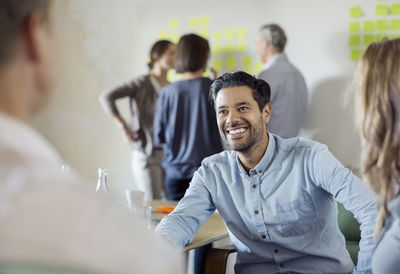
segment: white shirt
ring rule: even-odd
[[[95,183],[91,186],[73,175],[60,173],[60,157],[46,141],[30,127],[0,113],[0,265],[26,265],[54,267],[58,269],[73,269],[90,272],[115,273],[182,273],[181,258],[179,252],[147,230],[142,221],[135,216],[130,215],[127,211],[104,195],[94,192]]]

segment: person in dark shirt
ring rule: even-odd
[[[208,100],[208,93],[213,80],[202,76],[206,69],[210,51],[208,41],[200,36],[193,34],[189,34],[181,37],[177,47],[176,72],[182,74],[182,79],[166,86],[161,90],[158,100],[154,120],[154,142],[158,144],[164,144],[164,153],[163,166],[166,172],[165,185],[168,200],[178,200],[182,198],[195,172],[200,166],[203,159],[223,150],[217,126],[215,110]]]

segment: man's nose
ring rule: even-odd
[[[230,124],[234,123],[234,122],[239,120],[239,116],[237,112],[238,111],[230,111],[227,118],[227,123]]]

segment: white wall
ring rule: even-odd
[[[96,171],[98,167],[109,168],[111,189],[119,193],[126,188],[134,188],[130,171],[130,150],[121,133],[99,107],[97,97],[104,89],[112,87],[140,74],[147,72],[146,65],[149,47],[157,38],[159,30],[168,28],[168,23],[171,18],[179,18],[182,25],[179,31],[183,33],[190,31],[186,23],[192,16],[210,15],[210,30],[221,30],[231,27],[246,27],[248,31],[248,54],[255,58],[254,43],[256,30],[263,24],[271,22],[279,23],[286,31],[289,39],[286,51],[293,63],[303,72],[310,90],[310,109],[302,134],[327,144],[333,153],[345,164],[358,165],[359,143],[354,131],[351,115],[343,107],[344,93],[355,64],[349,58],[348,38],[349,34],[349,7],[362,3],[375,6],[376,0],[351,1],[347,0],[287,0],[209,1],[167,0],[117,0],[113,1],[85,0],[55,1],[56,20],[54,31],[59,43],[60,57],[60,77],[54,98],[48,108],[40,115],[34,119],[34,124],[56,147],[69,164],[89,178],[94,184],[97,177]],[[121,106],[127,111],[127,102],[122,102]]]

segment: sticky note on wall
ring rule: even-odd
[[[223,52],[223,46],[219,44],[215,45],[211,48],[213,49],[210,51],[214,54],[219,55],[217,54],[222,54]]]
[[[358,6],[350,8],[350,17],[353,18],[357,18],[362,16],[362,12],[360,7]]]
[[[350,36],[349,39],[349,45],[352,46],[360,46],[361,44],[360,40],[360,36]]]
[[[234,57],[230,57],[226,59],[226,68],[230,70],[232,70],[236,69],[236,58]]]
[[[358,49],[353,49],[355,50],[351,50],[350,57],[351,60],[355,61],[359,59],[360,59],[360,58],[362,54],[362,50]]]
[[[257,74],[261,72],[263,67],[263,63],[261,62],[256,62],[254,65],[254,72]]]
[[[229,40],[234,39],[235,35],[235,33],[234,29],[226,29],[224,33],[224,38]]]
[[[392,4],[391,9],[391,14],[394,15],[400,15],[400,4]]]
[[[213,68],[217,70],[221,70],[223,65],[223,63],[221,59],[214,59],[212,64]]]
[[[189,28],[197,28],[199,24],[198,22],[198,18],[192,17],[194,18],[190,18],[189,21]]]
[[[388,6],[386,5],[377,5],[376,8],[376,15],[387,15],[389,14],[388,10]]]
[[[252,57],[250,56],[246,56],[242,58],[242,63],[243,67],[251,67],[252,65]]]
[[[375,35],[364,35],[363,39],[364,45],[368,45],[376,41],[376,39]]]
[[[163,30],[161,30],[160,32],[159,30],[158,37],[160,40],[163,40],[168,38],[167,31]]]
[[[178,32],[172,32],[170,35],[170,41],[176,44],[176,42],[177,44],[180,38],[180,36]]]
[[[209,37],[209,30],[207,29],[201,29],[199,32],[199,36],[204,37],[202,38],[208,39]]]
[[[234,45],[232,44],[226,44],[224,48],[224,53],[227,54],[233,54],[235,50],[234,49]]]
[[[239,42],[237,45],[237,51],[241,53],[246,52],[247,50],[247,42],[242,41],[244,42]]]
[[[237,30],[237,38],[240,39],[245,39],[247,36],[247,29],[243,27],[239,28]]]
[[[360,32],[360,22],[351,22],[350,25],[350,32]]]
[[[377,23],[377,30],[388,30],[388,21],[386,20],[378,20]]]
[[[210,24],[210,16],[208,15],[203,15],[205,16],[201,16],[200,20],[201,22],[201,26],[206,26],[207,28]]]
[[[368,21],[364,21],[364,31],[374,31],[375,29],[375,22],[370,20]]]
[[[171,19],[169,23],[169,27],[172,29],[177,29],[179,26],[179,19],[175,18],[174,18],[172,19]]]
[[[394,19],[390,20],[390,29],[393,30],[400,30],[400,19]]]
[[[222,41],[223,37],[223,36],[221,31],[214,31],[212,35],[212,38],[214,42],[218,42]]]

